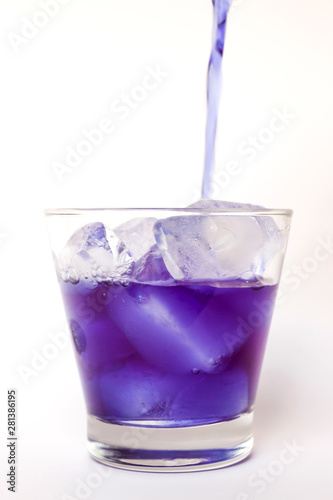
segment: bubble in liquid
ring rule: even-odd
[[[79,283],[80,280],[78,275],[76,271],[74,269],[70,269],[68,272],[68,279],[70,283],[74,284],[74,285]]]
[[[76,351],[80,354],[84,352],[87,346],[87,342],[85,333],[84,332],[78,323],[74,320],[70,320],[70,329],[73,339],[75,345]]]
[[[241,277],[244,281],[249,282],[253,281],[254,276],[253,272],[249,271],[247,271],[243,273]]]
[[[122,280],[121,285],[126,288],[130,286],[131,284],[131,282],[129,281],[123,281]]]
[[[61,273],[61,278],[66,284],[69,281],[67,272],[63,271]]]

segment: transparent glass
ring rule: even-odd
[[[219,468],[233,464],[247,457],[253,448],[253,414],[259,377],[290,227],[292,212],[288,210],[150,209],[67,209],[45,210],[50,240],[88,413],[88,447],[93,458],[105,464],[120,468],[146,471],[191,471]]]

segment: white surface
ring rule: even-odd
[[[40,354],[51,341],[49,334],[64,331],[64,316],[47,239],[42,211],[47,206],[187,205],[196,197],[201,182],[205,115],[205,74],[210,45],[211,9],[209,0],[76,1],[70,1],[16,53],[8,40],[8,33],[20,34],[24,16],[31,20],[42,7],[35,0],[1,0],[0,15],[2,76],[0,97],[1,121],[1,195],[0,200],[1,318],[4,347],[1,351],[1,498],[14,497],[6,489],[7,458],[6,443],[6,389],[16,387],[18,392],[18,480],[16,497],[21,500],[77,498],[78,481],[88,481],[96,467],[86,452],[84,406],[70,346],[58,350],[39,372],[24,382],[18,366],[31,366],[34,348]],[[151,475],[100,468],[107,475],[86,498],[104,500],[207,499],[246,500],[251,499],[326,500],[333,497],[332,464],[332,289],[333,251],[316,253],[318,242],[332,238],[332,93],[333,5],[331,0],[238,0],[230,17],[225,65],[225,84],[221,112],[217,172],[225,169],[228,161],[241,160],[241,171],[218,194],[227,199],[295,209],[282,289],[283,299],[277,305],[265,359],[257,401],[254,454],[243,464],[219,471],[176,475]],[[117,121],[115,131],[60,183],[51,167],[53,161],[62,161],[67,146],[74,146],[83,138],[82,129],[93,130],[103,118],[112,118],[111,103],[144,80],[147,66],[158,66],[170,75],[123,122]],[[296,117],[251,163],[237,153],[238,145],[268,126],[275,110],[285,107]],[[303,448],[292,463],[282,466],[277,462],[286,445],[295,442]],[[259,489],[257,474],[265,468],[270,473]],[[302,266],[302,277],[295,277],[295,266]]]

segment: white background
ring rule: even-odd
[[[49,335],[64,331],[65,322],[43,219],[44,207],[184,206],[197,198],[201,181],[204,146],[206,69],[211,43],[212,8],[209,0],[94,0],[63,0],[53,18],[41,16],[41,0],[0,0],[1,91],[0,96],[1,177],[0,190],[1,329],[4,348],[1,352],[1,393],[0,408],[1,498],[14,498],[6,489],[7,458],[6,441],[6,390],[16,387],[18,395],[18,476],[16,497],[21,500],[78,498],[76,490],[79,481],[89,482],[95,469],[85,447],[85,410],[70,346],[61,349],[38,371],[24,379],[21,366],[31,368],[35,352],[41,354],[52,341]],[[281,292],[270,334],[256,406],[255,450],[250,459],[234,467],[205,473],[157,475],[119,471],[99,466],[100,485],[85,498],[108,500],[198,499],[225,500],[329,499],[333,497],[332,464],[332,291],[333,249],[322,244],[333,238],[332,216],[333,98],[333,4],[331,0],[235,0],[228,26],[216,169],[220,184],[215,194],[224,199],[295,209]],[[67,148],[75,146],[106,117],[115,121],[115,129],[60,181],[51,165],[65,160]],[[113,103],[142,83],[149,67],[168,74],[123,121],[110,109]],[[268,137],[262,130],[268,127],[276,109],[294,116],[281,132],[275,133],[251,161],[237,149],[251,137]],[[292,463],[282,466],[279,457],[286,445],[295,443],[302,449]],[[22,42],[21,36],[27,19],[44,24]],[[226,177],[223,173],[230,161],[237,161],[237,175]],[[269,472],[260,489],[256,480],[261,468]]]

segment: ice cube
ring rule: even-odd
[[[124,333],[129,341],[146,361],[151,365],[157,367],[160,371],[173,374],[189,374],[195,372],[201,372],[215,374],[223,371],[232,357],[242,346],[247,339],[238,333],[239,327],[239,311],[234,303],[234,295],[229,300],[224,289],[215,287],[159,286],[133,284],[127,288],[123,288],[108,307],[108,313],[112,319]]]
[[[114,229],[115,234],[123,241],[134,259],[134,264],[131,276],[131,281],[141,283],[162,284],[170,283],[174,281],[167,269],[155,241],[153,228],[157,219],[152,217],[146,218],[135,218],[121,225]]]
[[[126,280],[129,276],[133,267],[133,258],[123,242],[118,238],[114,232],[109,229],[102,223],[96,222],[97,223],[88,224],[77,230],[72,236],[59,256],[58,265],[58,271],[64,282],[69,281],[74,284],[84,283],[86,289],[94,287],[99,282]]]
[[[118,236],[121,241],[123,241],[134,259],[136,261],[143,257],[155,243],[153,227],[157,219],[152,217],[143,218],[143,217],[131,219],[114,229],[114,233]]]
[[[106,371],[99,376],[85,381],[84,389],[88,411],[102,419],[112,421],[119,420],[136,421],[145,420],[166,421],[185,425],[195,420],[208,422],[209,418],[213,421],[228,420],[248,411],[249,401],[247,376],[244,370],[240,368],[228,369],[219,375],[192,374],[188,375],[176,375],[161,373],[150,367],[137,356],[131,356],[123,367],[117,370]],[[136,435],[130,435],[131,446],[135,446]],[[142,440],[142,434],[136,438]]]
[[[107,373],[101,376],[99,389],[103,403],[106,418],[113,420],[118,419],[134,420],[147,419],[160,419],[165,420],[169,418],[170,414],[170,407],[173,396],[176,392],[175,386],[176,382],[176,378],[169,375],[157,372],[154,368],[151,368],[137,356],[132,356],[126,363],[125,367],[120,370]]]
[[[173,402],[173,410],[179,419],[188,420],[205,420],[212,419],[213,421],[233,418],[247,411],[249,403],[247,374],[242,368],[229,368],[219,375],[205,375],[199,374],[185,377],[181,386],[178,394]]]
[[[227,211],[238,210],[265,210],[263,206],[258,205],[246,204],[237,202],[233,202],[220,200],[216,200],[202,199],[188,206],[188,208],[194,208],[211,210],[218,209],[218,210],[223,209]]]
[[[248,210],[265,210],[258,206],[212,200],[202,200],[188,207],[210,211],[209,215],[200,214],[167,218],[156,222],[154,228],[156,242],[169,272],[178,281],[206,281],[240,279],[248,281],[256,281],[263,275],[271,260],[282,245],[280,231],[271,217],[237,216],[237,211]],[[235,212],[234,216],[224,216],[220,209]],[[212,213],[215,209],[219,209],[216,214]]]
[[[165,265],[164,261],[158,248],[156,244],[151,247],[145,255],[144,255],[135,263],[132,275],[132,282],[151,284],[161,284],[165,285],[174,282],[174,280],[167,269]]]
[[[106,369],[109,371],[117,370],[124,366],[124,361],[127,357],[135,352],[133,347],[117,326],[112,322],[110,318],[104,319],[100,318],[91,323],[79,323],[71,318],[69,323],[76,350],[79,355],[78,363],[80,372],[84,373],[86,377],[93,376]],[[82,338],[85,338],[84,351],[81,350]],[[78,331],[82,337],[78,337]]]
[[[114,300],[115,295],[120,287],[112,287],[102,284],[88,295],[84,297],[76,293],[77,287],[73,287],[70,283],[61,282],[61,287],[64,303],[75,348],[79,356],[80,370],[87,374],[95,372],[106,367],[110,370],[113,365],[117,368],[119,364],[118,362],[135,352],[133,347],[119,328],[109,316],[106,311],[105,306]]]

